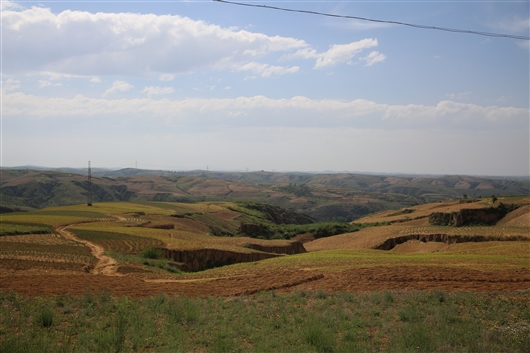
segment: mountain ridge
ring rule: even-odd
[[[504,178],[486,178],[454,175],[437,177],[428,176],[378,175],[344,173],[323,174],[270,172],[234,172],[198,171],[174,172],[127,168],[115,171],[92,171],[92,192],[93,202],[114,201],[162,201],[173,202],[224,201],[256,201],[289,208],[302,212],[318,220],[333,220],[350,221],[373,212],[425,203],[465,197],[476,198],[497,195],[530,195],[529,180]],[[85,203],[87,198],[88,182],[86,174],[40,170],[2,168],[0,172],[0,205],[3,210],[19,210]]]

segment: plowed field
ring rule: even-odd
[[[60,275],[21,275],[1,276],[0,281],[0,291],[15,291],[32,296],[61,294],[76,295],[84,295],[89,289],[93,291],[106,290],[117,296],[148,297],[158,293],[179,294],[190,296],[228,296],[255,293],[268,290],[277,290],[281,292],[289,292],[299,290],[354,291],[367,291],[391,289],[396,290],[416,289],[421,290],[439,289],[449,291],[516,291],[530,288],[530,270],[525,269],[515,270],[492,271],[488,272],[462,269],[434,267],[410,266],[408,267],[382,267],[362,268],[334,273],[323,273],[311,270],[271,271],[258,271],[244,275],[225,278],[174,280],[153,279],[149,280],[131,274],[120,277],[84,274],[66,276]]]

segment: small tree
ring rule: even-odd
[[[497,197],[493,194],[491,197],[492,204],[495,204],[496,200],[497,202]]]
[[[463,198],[465,201],[468,197],[467,194],[463,194]]]

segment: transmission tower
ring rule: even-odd
[[[92,206],[92,190],[91,171],[91,165],[89,160],[88,163],[88,183],[87,202],[87,206]]]

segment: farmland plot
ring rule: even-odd
[[[51,228],[44,225],[17,224],[15,223],[10,223],[2,222],[0,225],[0,236],[10,235],[25,234],[44,234],[51,233]]]
[[[104,247],[106,251],[111,251],[128,254],[136,254],[149,247],[159,247],[165,245],[161,240],[156,239],[125,234],[121,233],[101,231],[77,229],[70,230],[80,238],[100,245]]]
[[[84,267],[88,266],[95,260],[90,251],[82,244],[62,237],[58,234],[26,234],[28,235],[4,236],[0,237],[0,269],[11,271],[29,270],[38,271],[55,270],[81,272]]]

